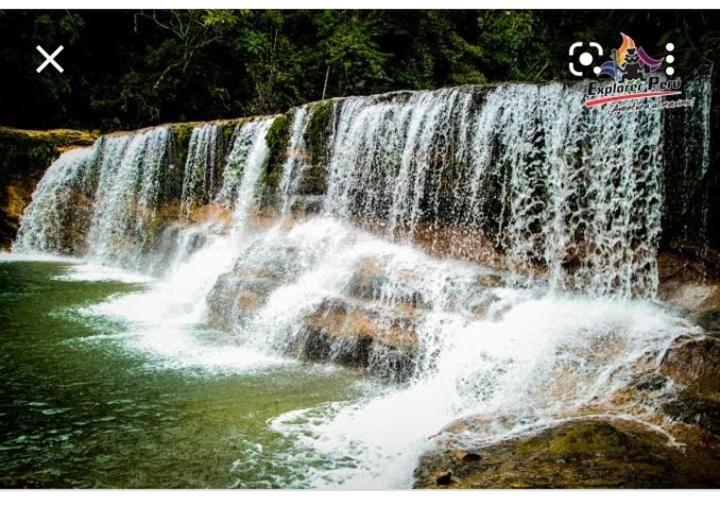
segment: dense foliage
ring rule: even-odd
[[[73,127],[78,128],[122,129],[162,122],[244,116],[281,111],[298,104],[327,97],[402,89],[434,88],[445,85],[506,80],[569,79],[567,48],[574,40],[597,40],[607,47],[619,46],[621,30],[633,35],[651,54],[664,55],[663,45],[670,40],[676,45],[676,68],[685,76],[712,62],[720,55],[720,16],[717,12],[615,11],[196,11],[0,11],[0,124],[29,128]],[[62,75],[50,69],[37,75],[35,68],[44,58],[33,49],[38,43],[50,51],[61,44],[66,48],[58,58],[66,70]]]

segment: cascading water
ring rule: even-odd
[[[269,153],[265,138],[272,123],[272,118],[250,123],[241,127],[238,136],[238,141],[232,151],[225,170],[226,178],[226,184],[223,188],[223,196],[228,195],[227,191],[233,193],[232,200],[234,204],[234,219],[236,229],[244,227],[249,213],[256,201],[257,190]],[[237,174],[242,174],[238,179]]]
[[[161,208],[173,191],[173,166],[169,164],[170,148],[170,132],[168,128],[157,128],[126,136],[111,136],[100,140],[92,148],[64,155],[56,163],[57,169],[48,172],[37,188],[33,202],[23,217],[17,240],[12,248],[16,251],[40,250],[72,254],[85,253],[103,262],[137,269],[141,268],[143,254],[150,249]],[[51,209],[44,209],[46,201],[57,214],[53,218]],[[53,174],[60,176],[62,181],[52,181]],[[60,246],[59,237],[70,246]]]
[[[659,238],[661,195],[661,117],[658,111],[642,112],[617,118],[611,110],[583,110],[581,89],[558,86],[502,85],[478,104],[472,93],[454,89],[395,97],[357,97],[337,103],[338,119],[330,164],[326,211],[345,218],[354,215],[379,218],[392,236],[401,230],[412,236],[422,222],[440,228],[444,219],[474,230],[497,229],[494,242],[506,252],[508,268],[527,274],[537,267],[546,269],[551,286],[561,289],[578,288],[598,294],[654,295],[656,277],[655,254]]]
[[[280,215],[287,215],[290,210],[294,200],[293,196],[297,194],[299,189],[299,184],[303,176],[308,164],[307,156],[307,146],[304,135],[308,125],[309,116],[307,107],[300,107],[295,111],[292,124],[288,152],[289,154],[286,159],[283,166],[282,177],[279,187],[279,191],[282,198],[280,209]]]
[[[181,199],[181,214],[186,220],[194,208],[208,204],[216,193],[219,179],[218,170],[220,163],[218,159],[222,148],[220,144],[222,133],[221,126],[213,124],[206,124],[200,127],[193,128],[189,143]]]
[[[32,202],[25,211],[17,237],[13,245],[13,251],[20,252],[37,251],[59,253],[71,253],[74,249],[74,243],[65,225],[70,217],[76,214],[74,208],[77,204],[85,185],[85,170],[96,155],[94,147],[69,151],[63,154],[49,167],[34,193]]]
[[[74,191],[92,200],[86,251],[103,261],[138,268],[157,247],[163,251],[164,273],[149,291],[113,300],[91,310],[138,323],[139,348],[182,366],[258,367],[292,355],[359,366],[390,381],[359,402],[325,404],[280,415],[270,425],[295,443],[299,455],[289,461],[308,468],[296,486],[409,486],[413,464],[431,436],[457,418],[470,415],[488,420],[475,436],[490,441],[596,406],[628,382],[640,357],[658,357],[673,338],[694,328],[649,301],[657,289],[656,259],[662,203],[663,113],[655,110],[616,114],[610,109],[583,109],[582,89],[555,84],[541,86],[516,84],[490,89],[469,87],[334,100],[323,146],[318,146],[309,129],[323,104],[294,109],[274,199],[280,219],[265,227],[252,221],[262,204],[263,176],[271,152],[266,139],[276,118],[263,118],[239,124],[225,160],[217,160],[218,126],[195,127],[184,168],[172,167],[171,132],[163,128],[101,140],[94,148],[65,154],[49,169],[23,219],[15,249],[84,253],[62,245]],[[293,204],[325,155],[326,186],[320,215],[293,213]],[[191,208],[209,204],[232,210],[231,224],[210,217],[207,222],[186,224]],[[501,271],[470,261],[476,248],[490,248],[503,258]],[[165,230],[182,230],[164,247],[163,231],[152,230],[163,219],[172,223]],[[192,325],[224,330],[195,337],[186,330]],[[309,157],[312,149],[323,151],[323,156]]]
[[[248,199],[254,198],[254,194],[247,194],[255,189],[255,182],[263,168],[268,154],[265,138],[272,120],[265,119],[260,121],[250,121],[239,126],[236,132],[232,147],[223,172],[223,184],[216,198],[217,202],[233,207],[240,201],[241,207],[249,205]],[[245,169],[248,164],[259,172],[254,172],[249,176]],[[249,185],[243,186],[243,183],[252,183]]]
[[[107,163],[100,163],[98,194],[93,207],[92,226],[88,233],[90,253],[104,261],[139,269],[143,251],[147,251],[154,229],[154,221],[160,209],[163,188],[172,176],[166,171],[170,134],[168,128],[157,128],[132,137],[124,148],[122,158],[119,164],[114,163],[116,150],[121,150],[125,143],[125,139],[107,140]]]

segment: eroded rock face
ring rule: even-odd
[[[661,411],[672,420],[697,427],[716,436],[720,436],[720,339],[708,336],[689,338],[679,338],[666,352],[659,368],[660,373],[674,382],[678,390],[675,396],[662,404]]]
[[[690,425],[696,426],[716,436],[720,436],[720,403],[707,399],[702,398],[687,392],[683,392],[677,398],[666,403],[662,407],[662,411],[674,420]]]
[[[240,275],[234,272],[221,275],[208,296],[209,322],[214,327],[229,330],[247,319],[266,302],[275,285],[269,278],[256,278]]]
[[[427,296],[418,289],[417,278],[422,275],[409,269],[399,269],[391,270],[381,258],[371,258],[361,264],[351,278],[345,289],[345,294],[354,298],[369,300],[374,300],[392,297],[392,304],[407,304],[415,308],[428,309],[432,303]]]
[[[720,483],[720,458],[717,441],[713,441],[700,451],[684,452],[676,446],[672,446],[662,434],[648,430],[638,423],[592,419],[571,421],[528,435],[483,447],[459,446],[446,440],[438,443],[438,448],[424,455],[415,471],[415,488],[674,488],[717,487]]]

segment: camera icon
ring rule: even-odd
[[[585,50],[581,51],[585,44],[579,41],[570,45],[569,50],[570,61],[568,64],[570,73],[578,77],[588,77],[592,65],[592,72],[597,76],[600,72],[600,67],[597,63],[594,67],[593,63],[603,56],[603,48],[598,42],[588,42],[587,45],[590,50]]]

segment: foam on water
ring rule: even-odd
[[[150,276],[135,272],[115,267],[91,263],[80,263],[67,268],[62,274],[54,276],[54,279],[64,281],[93,281],[97,282],[108,281],[117,281],[122,283],[135,284],[144,284],[153,282],[155,279]]]
[[[356,403],[322,406],[284,414],[271,422],[274,429],[295,440],[300,449],[324,462],[301,486],[353,488],[403,488],[411,485],[414,462],[431,444],[430,437],[458,418],[469,416],[485,421],[484,431],[472,433],[473,440],[490,442],[552,422],[565,414],[569,417],[585,404],[601,401],[629,381],[632,363],[648,354],[657,359],[675,337],[698,330],[647,302],[626,303],[546,296],[537,298],[519,292],[507,294],[502,303],[514,304],[498,321],[452,321],[454,316],[439,314],[427,317],[426,328],[440,331],[442,335],[433,372],[416,377],[409,385]]]
[[[35,253],[25,253],[0,251],[0,262],[52,262],[59,263],[80,264],[84,261],[76,257],[54,254],[33,252]]]

